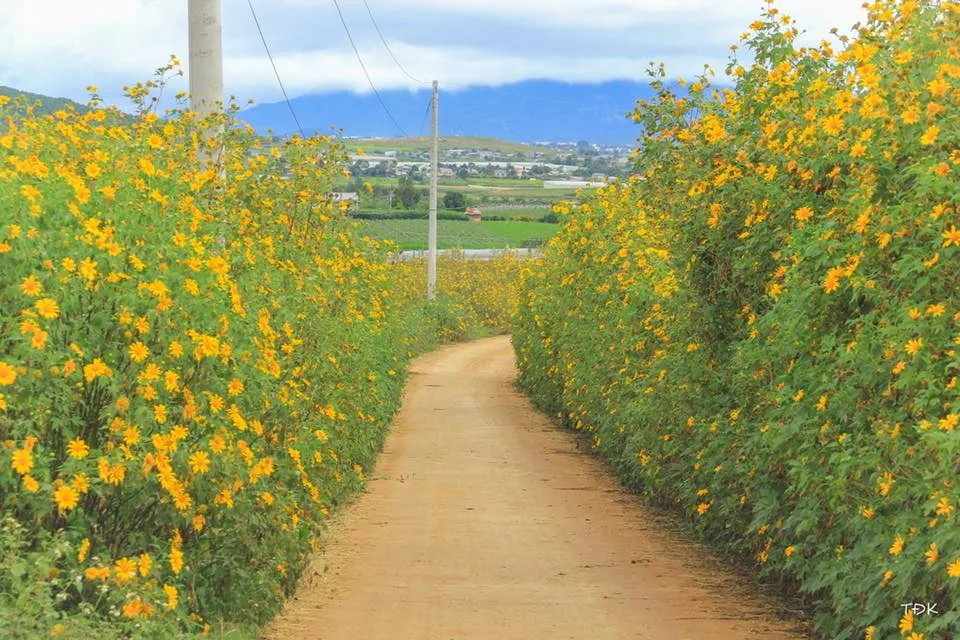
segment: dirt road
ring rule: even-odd
[[[661,519],[652,515],[631,496],[624,493],[600,463],[576,449],[574,439],[535,411],[512,384],[516,369],[508,336],[442,349],[415,361],[403,405],[366,492],[336,520],[324,550],[304,577],[298,593],[267,633],[270,639],[375,640],[556,639],[765,640],[806,638],[773,613],[778,603],[763,599],[747,581],[721,569],[706,550],[665,530]]]

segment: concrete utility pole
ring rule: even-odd
[[[188,59],[189,89],[191,97],[191,109],[202,118],[223,108],[223,65],[221,15],[221,0],[188,0],[189,55]],[[201,163],[209,158],[205,154],[201,154]],[[216,135],[215,131],[208,131],[208,136]]]
[[[437,232],[438,146],[438,81],[433,81],[433,99],[431,165],[431,177],[429,202],[428,255],[428,299],[433,300],[436,295],[437,267]]]

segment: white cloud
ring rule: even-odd
[[[530,79],[558,78],[576,82],[598,82],[614,78],[645,81],[647,62],[662,59],[654,54],[649,61],[626,57],[585,58],[576,56],[528,58],[492,55],[471,49],[421,49],[409,47],[400,50],[417,51],[424,68],[433,69],[446,89],[454,89],[473,84],[494,85]],[[352,52],[311,52],[279,57],[275,61],[289,94],[299,94],[316,91],[345,89],[363,93],[370,91],[369,84],[357,67],[356,59]],[[276,80],[269,62],[261,56],[229,58],[225,60],[225,78],[236,94],[255,97],[265,92],[272,96]],[[419,86],[397,71],[387,54],[371,51],[361,54],[372,77],[380,79],[376,84],[381,89],[409,88],[414,90]],[[712,63],[719,73],[726,62],[722,59],[708,60],[698,57],[672,56],[672,71],[680,75],[690,75],[702,71],[704,63]]]
[[[642,79],[649,60],[665,61],[671,74],[690,75],[709,63],[721,71],[730,45],[762,9],[760,0],[594,0],[586,4],[581,0],[369,0],[396,55],[415,76],[457,84],[500,84],[534,77],[582,81],[621,78]],[[179,0],[1,0],[0,5],[0,83],[49,94],[83,98],[85,85],[98,84],[108,98],[118,98],[120,85],[147,79],[173,52],[187,62],[186,1]],[[255,0],[282,76],[291,94],[330,89],[365,91],[368,87],[329,0]],[[244,0],[224,0],[225,75],[228,91],[245,99],[276,100],[280,93]],[[391,88],[416,86],[390,61],[358,0],[339,0],[377,87]],[[781,0],[776,5],[810,32],[808,43],[826,36],[831,26],[848,27],[863,15],[859,0]],[[451,42],[450,33],[470,35],[469,41]],[[186,89],[182,80],[173,88]]]

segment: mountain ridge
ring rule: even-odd
[[[440,133],[445,136],[480,136],[520,142],[574,142],[582,140],[600,144],[632,145],[639,134],[637,126],[627,117],[639,99],[652,97],[653,91],[648,85],[627,80],[596,83],[572,83],[550,80],[529,80],[500,86],[473,86],[440,92]],[[306,134],[330,132],[332,127],[342,129],[344,135],[354,137],[388,137],[425,135],[429,133],[430,88],[417,91],[399,90],[381,91],[380,96],[399,126],[395,125],[386,114],[373,93],[359,94],[343,91],[304,95],[290,101]],[[240,112],[237,116],[262,134],[271,129],[275,135],[294,134],[296,127],[286,102],[260,104]]]

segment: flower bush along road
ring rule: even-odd
[[[960,630],[960,530],[957,526],[960,342],[958,168],[960,164],[960,3],[908,0],[870,4],[869,18],[847,35],[808,49],[795,44],[797,27],[771,5],[743,37],[754,61],[743,67],[733,54],[727,88],[713,88],[708,69],[678,96],[665,85],[663,69],[652,69],[656,100],[639,104],[633,117],[642,127],[636,177],[575,205],[563,205],[564,230],[548,244],[543,264],[527,263],[515,340],[524,388],[546,409],[594,436],[595,447],[612,461],[625,479],[650,496],[683,510],[705,538],[757,563],[765,573],[805,595],[823,638],[957,638]],[[937,615],[914,615],[903,603],[937,603]]]
[[[172,637],[205,631],[242,635],[273,615],[289,592],[326,516],[361,485],[399,400],[408,358],[440,341],[504,328],[515,264],[497,263],[462,274],[448,293],[443,272],[463,267],[441,262],[442,300],[427,306],[410,269],[386,263],[386,247],[362,237],[328,197],[347,155],[331,138],[294,139],[270,150],[234,119],[235,105],[217,122],[202,122],[182,108],[158,118],[151,97],[179,67],[175,59],[151,82],[127,89],[138,114],[102,109],[37,116],[23,103],[0,102],[0,506],[0,626],[19,637]],[[210,127],[222,127],[222,167],[200,166],[194,161]]]

